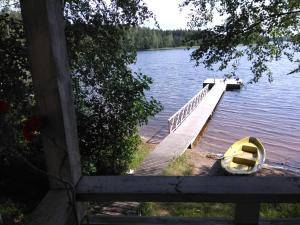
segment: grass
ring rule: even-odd
[[[136,152],[134,153],[132,161],[130,164],[129,168],[133,170],[136,170],[147,155],[149,154],[150,150],[149,146],[141,141],[141,142]]]
[[[228,218],[232,219],[234,214],[234,204],[208,203],[151,203],[142,203],[139,207],[138,211],[140,215],[147,216],[175,216],[198,217],[221,217]],[[282,204],[261,204],[260,217],[265,218],[271,219],[282,218],[300,218],[300,204],[280,203]]]
[[[232,218],[234,210],[234,204],[206,203],[157,203],[147,202],[140,205],[138,209],[139,214],[146,216],[175,216],[198,217],[219,217]],[[189,162],[189,158],[185,153],[183,155],[177,158],[164,170],[162,174],[166,176],[188,176],[193,175],[193,165]]]
[[[212,203],[155,203],[149,202],[140,204],[138,211],[140,215],[147,216],[175,216],[198,217],[216,217],[233,218],[234,214],[234,204]],[[300,204],[280,203],[282,204],[261,204],[260,216],[264,218],[296,218],[300,217]],[[163,175],[168,176],[186,176],[193,175],[193,165],[189,161],[189,157],[185,154],[174,160],[163,172]]]
[[[289,203],[282,203],[278,204],[261,204],[260,215],[261,217],[268,218],[299,218],[300,216],[300,203],[293,204]]]
[[[141,203],[138,210],[139,214],[143,216],[174,216],[195,217],[214,217],[233,218],[233,214],[234,210],[233,204],[208,203],[158,203],[149,202],[145,203]]]
[[[165,216],[162,209],[160,205],[160,203],[146,202],[142,202],[144,203],[140,203],[137,210],[138,214],[144,216]]]
[[[162,175],[167,176],[191,176],[193,173],[193,169],[191,164],[189,163],[188,158],[185,153],[183,155],[175,159],[168,167],[163,170]]]

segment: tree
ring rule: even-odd
[[[64,10],[67,42],[73,83],[74,100],[77,116],[80,149],[82,158],[83,172],[87,174],[121,174],[126,172],[140,141],[138,134],[138,126],[146,122],[150,116],[154,116],[163,107],[154,98],[145,98],[145,90],[150,89],[151,78],[139,73],[133,73],[128,66],[135,62],[136,56],[135,49],[131,43],[127,41],[127,31],[132,27],[136,27],[152,15],[140,0],[114,0],[109,4],[101,0],[91,2],[87,0],[78,0],[76,1],[65,1]],[[44,171],[45,165],[43,158],[42,143],[39,134],[42,130],[42,119],[38,119],[29,62],[27,55],[26,42],[18,2],[12,2],[8,0],[0,0],[0,136],[0,174],[1,178],[0,187],[0,204],[5,206],[0,208],[0,213],[6,222],[6,216],[1,212],[7,204],[9,208],[16,209],[11,216],[14,217],[19,214],[18,203],[26,206],[22,209],[27,212],[34,208],[47,191],[47,178],[34,172],[28,166],[28,162]]]
[[[94,1],[92,5],[86,0],[79,1],[66,1],[65,11],[67,23],[66,30],[67,39],[75,90],[75,102],[78,119],[80,146],[84,170],[90,174],[120,174],[126,171],[139,142],[138,132],[138,126],[147,122],[148,116],[153,116],[161,110],[161,106],[154,98],[146,99],[144,91],[150,89],[151,79],[140,73],[133,73],[128,66],[135,62],[136,56],[134,48],[127,39],[127,33],[131,27],[137,26],[152,15],[140,1],[133,0],[113,1],[109,5],[102,0]]]
[[[167,47],[175,47],[173,46],[174,42],[172,32],[166,32],[164,38],[164,45]]]
[[[74,102],[76,109],[83,169],[85,174],[121,174],[126,172],[139,142],[138,129],[139,125],[146,123],[149,117],[155,115],[163,107],[153,98],[147,99],[144,92],[150,88],[151,78],[143,74],[131,72],[129,65],[135,62],[136,57],[135,48],[126,39],[126,33],[132,27],[136,27],[146,19],[151,18],[152,14],[140,0],[113,0],[109,3],[103,0],[90,1],[86,0],[69,1],[65,1],[64,10],[67,42],[75,97]],[[9,138],[5,137],[0,148],[0,155],[6,155],[2,158],[6,163],[13,162],[15,156],[14,152],[18,152],[22,156],[26,156],[25,152],[34,155],[37,151],[41,153],[41,146],[35,144],[40,143],[38,135],[31,143],[24,141],[23,125],[22,121],[36,114],[34,96],[26,49],[26,42],[24,36],[22,21],[17,4],[13,3],[13,8],[9,1],[1,0],[8,7],[2,7],[0,22],[1,35],[0,40],[0,75],[1,79],[0,88],[0,99],[9,104],[10,110],[1,116],[0,132],[11,133]],[[16,147],[10,143],[18,143]],[[30,161],[32,157],[25,157]]]
[[[47,178],[36,173],[29,168],[26,162],[29,161],[36,166],[44,170],[45,168],[44,156],[42,150],[42,144],[39,138],[34,139],[31,143],[25,139],[26,134],[25,125],[26,119],[35,114],[35,104],[32,81],[29,71],[29,66],[26,49],[23,26],[19,12],[5,12],[0,12],[0,95],[0,175],[1,179],[0,186],[0,214],[3,216],[4,224],[14,224],[7,222],[7,219],[16,218],[19,220],[23,217],[20,209],[27,211],[34,208],[41,198],[46,194],[48,183]]]
[[[235,71],[241,57],[247,57],[252,63],[251,69],[253,73],[253,77],[252,82],[257,82],[263,75],[267,75],[271,82],[273,78],[271,72],[266,63],[273,60],[277,60],[286,55],[290,61],[297,61],[297,54],[300,50],[300,0],[247,0],[243,1],[231,0],[185,0],[180,7],[190,7],[194,10],[190,18],[189,25],[192,29],[199,29],[198,34],[194,35],[193,39],[201,41],[200,47],[192,53],[192,57],[196,62],[197,65],[204,64],[207,68],[212,69],[214,65],[220,62],[219,70],[225,69],[228,65],[232,65],[233,69],[231,75],[235,75]],[[298,67],[288,73],[300,72],[300,62]],[[219,17],[224,20],[216,23]]]

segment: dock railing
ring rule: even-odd
[[[209,85],[207,85],[199,92],[188,102],[180,109],[168,119],[169,129],[169,131],[170,133],[177,129],[183,122],[192,112],[199,104],[208,92],[209,90]]]

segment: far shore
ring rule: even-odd
[[[189,48],[196,48],[200,46],[194,46],[190,47],[186,46],[179,46],[177,47],[170,47],[160,48],[156,48],[144,49],[138,50],[138,52],[145,51],[150,51],[165,50],[172,50],[181,49],[185,49],[187,50]]]

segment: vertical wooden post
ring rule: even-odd
[[[64,31],[62,0],[21,0],[22,15],[25,28],[32,74],[35,91],[35,97],[37,101],[39,113],[46,118],[46,125],[43,131],[43,140],[48,172],[67,180],[75,185],[81,176],[81,170],[79,149],[78,145],[77,128],[73,103],[71,82],[67,56],[66,43]],[[61,183],[50,178],[50,188],[58,188],[62,187]]]
[[[235,216],[234,221],[236,225],[258,225],[259,221],[259,217],[260,205],[259,203],[237,203],[235,207]]]
[[[51,190],[46,197],[41,203],[38,212],[33,219],[31,224],[73,224],[80,219],[79,206],[72,197],[72,193],[63,190],[70,186],[74,187],[78,182],[81,176],[80,154],[78,145],[77,128],[72,96],[72,88],[67,55],[63,16],[62,0],[21,0],[21,9],[27,42],[35,95],[37,103],[39,114],[46,119],[45,127],[42,133],[43,139],[43,143],[48,173],[61,179],[54,179],[49,177],[50,188]],[[54,189],[62,189],[62,195],[52,193],[57,193]],[[61,215],[48,215],[52,212],[57,212]],[[55,222],[52,221],[56,218],[60,219]],[[63,183],[62,179],[70,184]],[[59,206],[61,210],[56,210]]]

